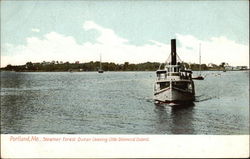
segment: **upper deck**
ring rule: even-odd
[[[157,77],[157,81],[161,81],[176,80],[192,80],[192,72],[191,70],[187,70],[180,67],[182,66],[178,65],[165,65],[164,69],[162,70],[158,70],[156,71]]]

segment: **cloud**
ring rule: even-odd
[[[40,29],[34,28],[32,28],[31,31],[34,32],[40,32]]]
[[[98,61],[100,53],[102,54],[102,60],[105,62],[110,62],[123,63],[127,61],[131,63],[137,63],[150,61],[155,62],[164,62],[169,55],[171,49],[170,46],[170,38],[167,44],[153,40],[149,40],[150,43],[138,46],[136,45],[130,44],[128,40],[119,36],[112,30],[101,26],[92,21],[86,21],[83,25],[84,31],[95,30],[99,33],[99,35],[94,43],[86,42],[81,44],[77,43],[74,37],[60,34],[56,32],[51,32],[46,34],[41,37],[30,37],[26,39],[26,44],[22,45],[4,44],[1,50],[2,54],[1,59],[1,68],[8,64],[17,65],[24,64],[29,61],[35,62],[50,61],[54,60],[57,61],[67,61],[71,62],[78,61],[83,62]],[[175,34],[180,45],[177,48],[177,52],[180,58],[185,62],[198,63],[199,45],[201,42],[202,63],[211,63],[219,64],[222,62],[227,62],[232,65],[249,65],[249,46],[239,44],[224,37],[211,37],[210,39],[202,41],[191,35],[187,35]]]
[[[179,52],[180,57],[185,57],[186,62],[187,61],[199,63],[199,44],[201,44],[201,51],[202,63],[207,63],[205,64],[212,63],[219,64],[222,62],[226,62],[230,64],[235,66],[240,65],[249,65],[249,46],[241,44],[239,44],[234,41],[230,40],[225,37],[221,36],[222,37],[212,37],[209,39],[205,41],[200,40],[191,35],[184,35],[178,34],[176,35],[177,39],[181,42],[181,47],[180,47],[178,52]]]
[[[110,29],[104,28],[100,26],[92,21],[87,21],[83,24],[83,28],[87,31],[92,29],[97,30],[100,32],[100,36],[97,39],[97,41],[103,44],[108,45],[112,45],[112,46],[116,45],[120,45],[125,43],[129,41],[128,40],[120,37],[116,35],[114,31]]]

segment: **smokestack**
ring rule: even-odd
[[[171,39],[171,65],[176,65],[176,39]]]

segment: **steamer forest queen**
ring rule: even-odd
[[[154,99],[156,103],[170,103],[177,104],[182,103],[191,102],[195,100],[195,90],[194,83],[192,79],[192,71],[185,68],[181,61],[176,52],[176,39],[172,39],[171,42],[171,52],[170,56],[166,61],[164,64],[162,69],[161,70],[162,64],[156,72],[156,80],[154,86]]]

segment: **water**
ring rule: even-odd
[[[77,72],[71,73],[67,72],[35,73],[1,72],[1,134],[17,133],[26,134],[115,134],[197,134],[226,135],[249,134],[249,71],[219,72],[209,72],[202,72],[207,75],[204,81],[195,81],[196,100],[192,105],[175,108],[165,105],[155,105],[152,99],[153,93],[153,85],[155,78],[155,72],[106,72],[102,74],[95,72]]]

